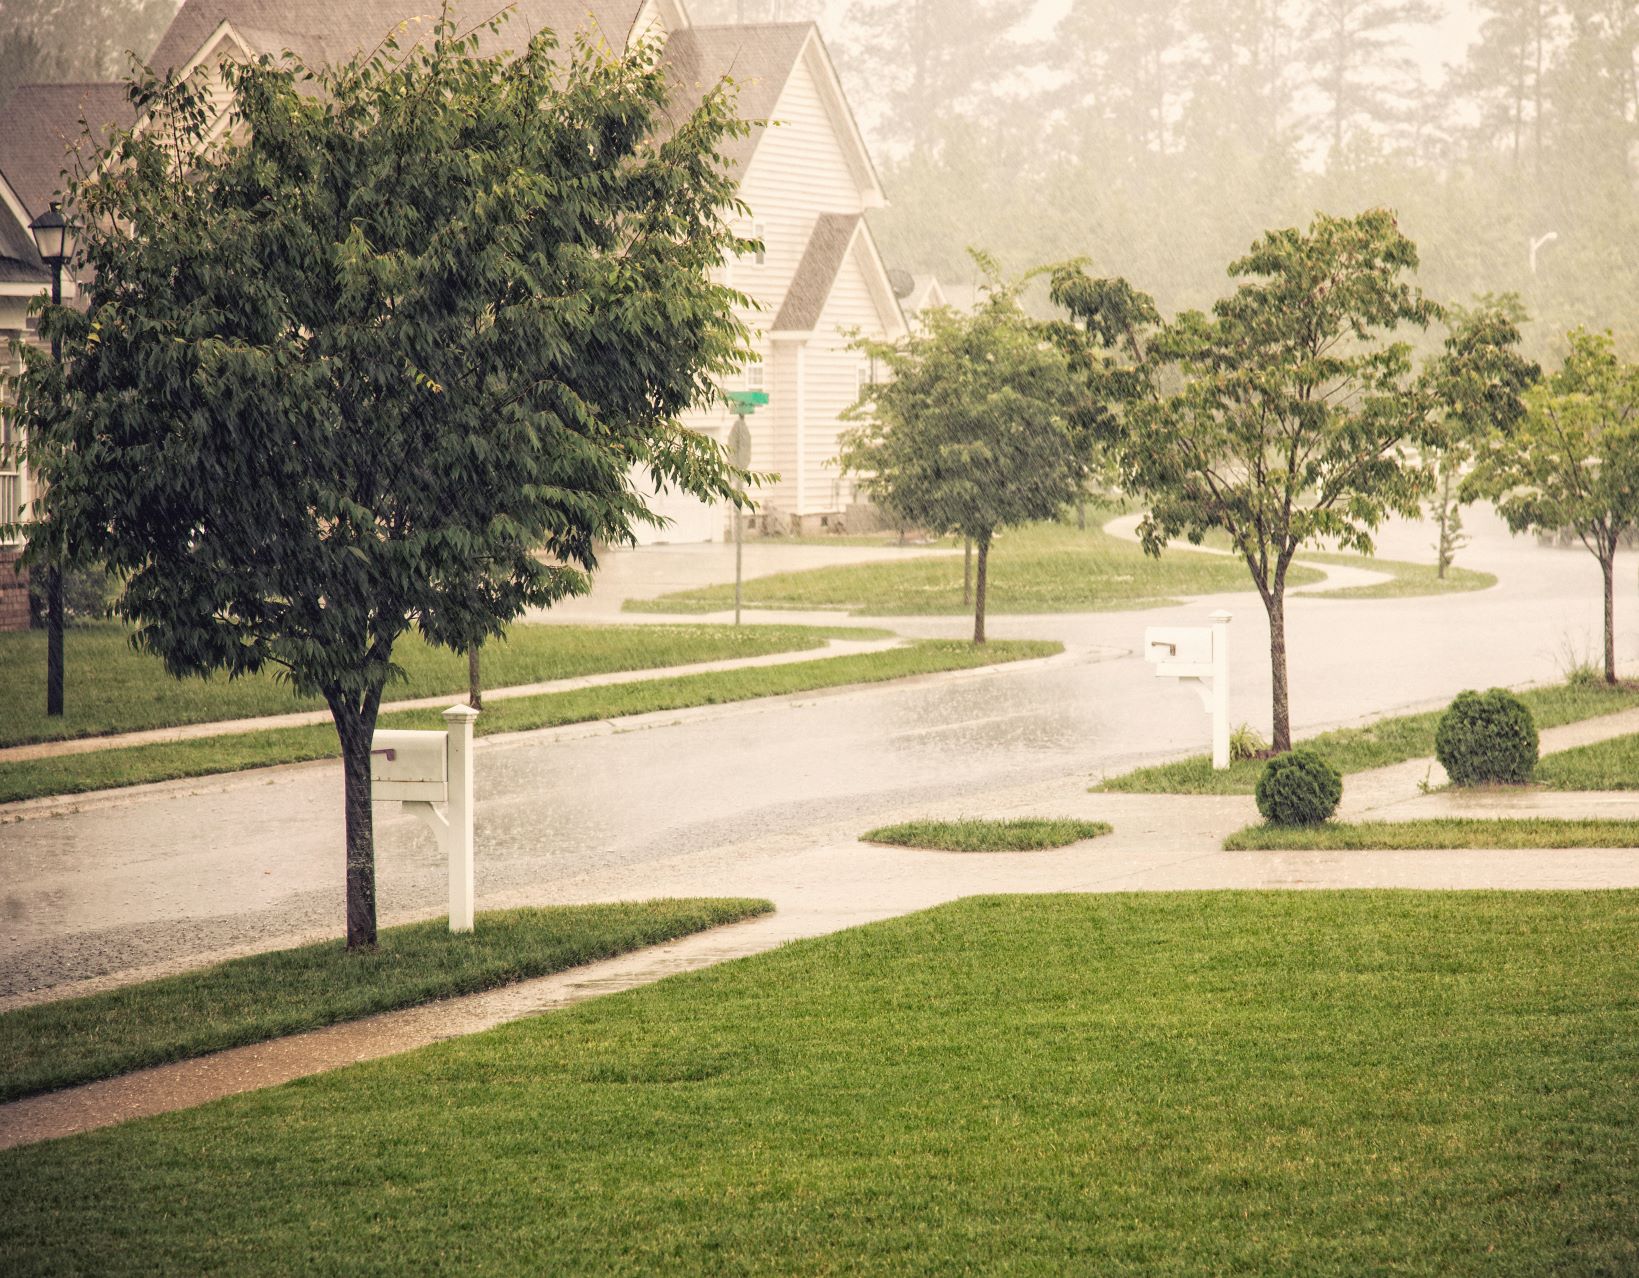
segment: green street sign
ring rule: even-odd
[[[767,405],[771,401],[766,391],[726,391],[725,396],[729,403],[730,411],[738,416],[746,416],[755,412],[757,408]]]

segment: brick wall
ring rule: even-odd
[[[30,623],[27,570],[17,565],[21,551],[16,548],[0,548],[0,631],[26,630]]]

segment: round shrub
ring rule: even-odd
[[[1299,826],[1320,824],[1330,818],[1337,808],[1342,796],[1342,779],[1338,771],[1313,751],[1297,750],[1272,758],[1264,769],[1256,788],[1256,798],[1259,811],[1268,821],[1278,824]]]
[[[1538,736],[1529,708],[1517,697],[1502,688],[1482,693],[1467,690],[1457,697],[1438,723],[1435,755],[1454,785],[1519,784],[1530,781],[1538,756]]]

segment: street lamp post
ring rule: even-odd
[[[64,620],[63,582],[61,546],[52,546],[47,569],[47,716],[61,716],[64,711],[64,663],[63,642]],[[30,228],[42,261],[51,270],[51,302],[55,308],[62,304],[62,270],[73,254],[75,245],[74,227],[63,215],[60,201],[52,201],[48,211],[32,222]],[[61,340],[53,333],[51,347],[53,361],[61,365]]]

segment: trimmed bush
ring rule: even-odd
[[[1496,688],[1484,693],[1466,691],[1458,695],[1437,726],[1435,755],[1454,785],[1465,786],[1488,784],[1522,784],[1530,781],[1539,755],[1538,735],[1529,709],[1518,697],[1504,689]]]
[[[1324,823],[1336,811],[1342,795],[1342,779],[1340,773],[1316,753],[1308,750],[1297,750],[1274,757],[1265,768],[1256,786],[1256,799],[1259,812],[1269,821],[1279,825],[1304,826]]]

